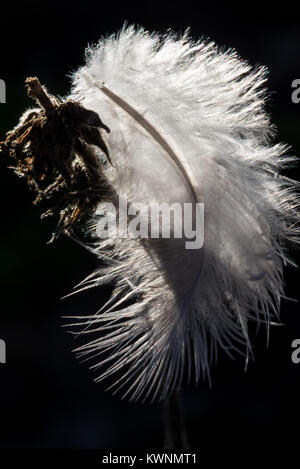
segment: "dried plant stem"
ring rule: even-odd
[[[181,397],[181,393],[177,391],[164,401],[163,406],[164,436],[165,440],[164,447],[167,449],[188,449],[189,447],[187,434],[184,420]]]
[[[52,110],[54,106],[46,91],[42,86],[39,81],[37,77],[28,77],[25,82],[27,90],[28,96],[37,101],[37,103],[41,105],[44,109],[46,112]]]

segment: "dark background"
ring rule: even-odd
[[[92,382],[93,374],[85,364],[80,364],[71,351],[77,344],[62,326],[62,315],[97,311],[106,293],[100,289],[65,300],[59,300],[97,266],[96,259],[73,241],[61,238],[53,245],[46,245],[54,226],[53,221],[39,221],[40,209],[32,205],[31,196],[22,180],[18,180],[6,167],[10,161],[2,160],[0,177],[1,223],[1,294],[0,337],[7,343],[7,364],[0,364],[0,448],[72,448],[162,447],[162,427],[160,406],[156,404],[130,404],[104,391],[104,385]],[[291,82],[300,76],[300,32],[298,16],[290,4],[263,9],[263,4],[241,3],[241,7],[214,4],[209,8],[201,2],[160,2],[146,1],[135,4],[106,2],[38,2],[30,1],[1,6],[1,47],[0,78],[7,82],[7,104],[0,104],[0,141],[16,123],[23,110],[31,104],[24,91],[24,79],[28,76],[37,75],[53,94],[62,95],[68,94],[70,81],[67,75],[83,63],[84,50],[87,44],[97,41],[100,36],[117,31],[126,20],[152,30],[165,31],[168,27],[182,33],[189,25],[192,37],[209,37],[220,45],[237,49],[240,55],[252,64],[265,64],[270,70],[268,88],[271,93],[267,109],[278,128],[278,141],[289,143],[294,154],[300,155],[299,119],[300,106],[291,102]],[[231,361],[221,353],[218,364],[212,371],[212,390],[205,381],[196,388],[189,386],[183,393],[187,426],[192,446],[202,451],[210,446],[217,455],[219,447],[227,447],[222,459],[233,458],[239,448],[245,457],[267,447],[274,453],[280,448],[289,451],[291,440],[283,447],[283,437],[295,434],[299,418],[300,366],[291,362],[291,340],[300,337],[300,314],[298,302],[283,301],[281,315],[285,327],[272,327],[270,343],[267,349],[265,331],[260,331],[257,337],[253,335],[255,360],[244,374],[242,360]],[[299,270],[288,268],[285,275],[287,297],[299,298]],[[299,170],[292,169],[286,175],[299,180]],[[292,254],[299,262],[299,253]]]

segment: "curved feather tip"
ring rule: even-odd
[[[93,340],[77,349],[80,356],[97,359],[94,368],[104,367],[97,381],[113,376],[111,388],[132,399],[163,399],[182,384],[183,379],[207,377],[219,345],[229,354],[240,353],[247,358],[251,349],[248,331],[249,320],[269,325],[277,316],[283,289],[282,270],[288,260],[285,245],[287,240],[299,242],[299,201],[295,191],[296,183],[280,174],[281,169],[295,160],[286,154],[286,145],[271,143],[274,130],[264,109],[266,72],[265,67],[253,68],[233,51],[220,51],[213,42],[194,42],[185,33],[181,38],[171,34],[162,37],[131,26],[87,49],[86,65],[74,74],[71,98],[78,100],[87,108],[98,113],[112,131],[104,137],[114,166],[106,165],[99,153],[99,160],[114,191],[111,200],[99,205],[88,231],[94,236],[93,249],[101,261],[101,267],[82,284],[79,289],[110,283],[115,286],[111,299],[94,315],[77,317],[74,326],[79,327],[80,334],[93,334]],[[180,237],[177,232],[186,216],[185,207],[193,207],[189,214],[193,234],[202,241],[196,248],[186,246],[190,238],[186,232]],[[172,215],[169,236],[164,236],[161,224],[152,231],[153,220],[149,210],[157,206],[160,223],[165,208]],[[108,221],[117,217],[117,224],[110,227]],[[197,218],[195,207],[203,214]]]

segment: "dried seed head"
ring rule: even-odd
[[[59,220],[57,228],[52,240],[62,233],[69,234],[73,223],[84,213],[94,209],[97,204],[109,191],[109,185],[101,169],[98,156],[95,150],[100,149],[106,156],[109,162],[111,162],[108,150],[100,130],[111,131],[101,120],[96,112],[86,109],[78,102],[72,100],[62,101],[50,95],[35,76],[25,80],[28,95],[37,102],[38,108],[30,109],[23,114],[18,125],[11,131],[7,133],[6,140],[0,143],[0,153],[7,153],[16,161],[16,165],[13,169],[17,175],[26,178],[29,187],[35,195],[34,204],[46,199],[56,202],[42,216],[59,214]]]

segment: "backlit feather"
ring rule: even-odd
[[[111,131],[105,138],[114,167],[104,162],[99,152],[99,164],[103,164],[116,196],[126,197],[130,203],[179,203],[204,204],[204,246],[199,249],[187,249],[185,238],[155,239],[135,239],[112,234],[103,240],[96,228],[100,215],[90,222],[90,231],[94,238],[93,250],[99,256],[100,266],[78,289],[108,284],[114,284],[112,298],[96,315],[76,317],[76,324],[83,334],[91,335],[90,341],[78,349],[80,356],[97,356],[97,366],[103,367],[97,380],[116,375],[112,387],[131,399],[164,398],[180,385],[185,375],[198,381],[202,377],[207,376],[219,345],[230,354],[240,353],[247,357],[251,349],[248,333],[248,320],[269,324],[277,314],[282,293],[282,267],[287,261],[285,243],[287,239],[297,241],[299,215],[294,182],[280,176],[279,170],[294,160],[285,154],[286,146],[271,144],[273,129],[264,110],[266,70],[262,67],[254,69],[233,51],[220,51],[213,42],[193,42],[186,34],[179,38],[172,34],[163,37],[129,26],[115,36],[108,37],[87,50],[86,65],[74,74],[71,98],[78,100],[87,108],[96,111]],[[110,211],[112,206],[104,202],[97,212]]]

